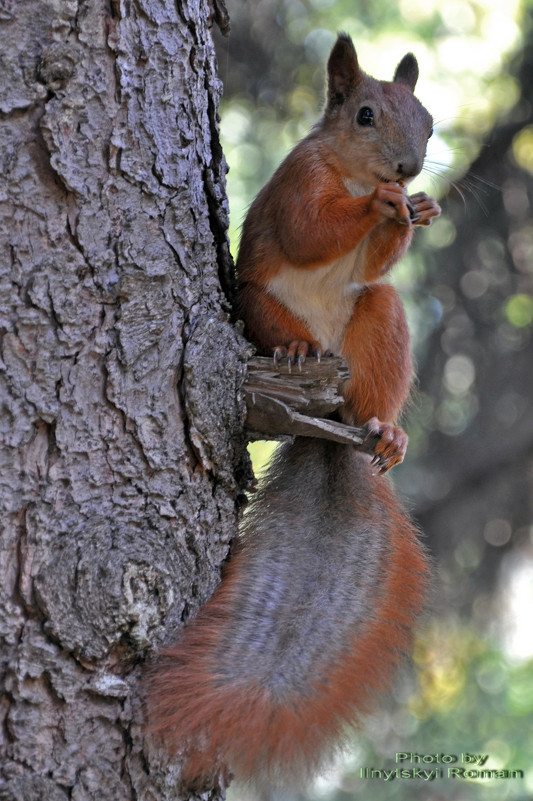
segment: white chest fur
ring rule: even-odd
[[[317,268],[296,268],[289,264],[283,266],[277,275],[269,282],[268,291],[298,318],[305,322],[312,335],[325,349],[339,355],[341,351],[346,326],[352,314],[355,302],[362,287],[361,278],[363,274],[362,265],[366,243],[363,242],[355,249],[338,260]]]

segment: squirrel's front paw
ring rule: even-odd
[[[372,464],[378,467],[378,472],[382,474],[403,461],[407,446],[408,438],[403,429],[388,423],[383,423],[373,416],[363,427],[367,433],[362,448],[373,455]]]
[[[411,218],[413,225],[419,225],[428,226],[432,223],[432,218],[440,216],[441,209],[438,203],[424,192],[419,192],[409,197],[408,199],[413,208],[413,212]]]
[[[275,346],[273,352],[273,358],[276,368],[283,357],[287,357],[288,366],[290,371],[296,359],[300,370],[308,354],[316,357],[318,361],[324,356],[333,355],[328,351],[324,352],[322,347],[319,342],[311,342],[304,340],[293,340],[286,346]]]
[[[397,183],[380,183],[373,192],[370,201],[371,209],[385,218],[392,219],[399,223],[407,226],[411,225],[412,208],[404,187]]]

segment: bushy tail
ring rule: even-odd
[[[394,496],[386,479],[372,476],[368,459],[348,446],[322,441],[300,439],[282,448],[248,509],[238,547],[213,598],[186,628],[177,643],[162,652],[148,680],[146,697],[150,731],[162,736],[170,748],[187,751],[186,781],[201,780],[225,766],[242,780],[263,784],[288,784],[309,777],[328,759],[348,726],[371,707],[375,695],[390,683],[395,666],[410,645],[412,626],[423,604],[429,564],[414,530]]]

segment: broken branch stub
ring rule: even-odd
[[[252,439],[281,438],[288,436],[302,436],[324,438],[347,444],[361,445],[366,433],[363,429],[354,427],[326,418],[338,409],[344,402],[342,391],[344,384],[349,378],[349,371],[345,360],[339,357],[323,358],[319,363],[316,358],[307,358],[300,370],[295,364],[290,371],[286,361],[276,365],[271,357],[255,357],[248,362],[248,377],[244,387],[247,407],[246,426]]]

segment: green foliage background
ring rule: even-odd
[[[442,199],[443,217],[431,228],[418,234],[417,245],[393,274],[407,308],[417,358],[422,362],[447,304],[446,276],[442,277],[441,295],[419,291],[434,263],[429,255],[452,245],[456,234],[456,219],[449,204],[461,196],[465,216],[473,206],[483,209],[487,197],[501,189],[465,173],[481,152],[491,130],[516,118],[520,89],[518,71],[532,2],[410,0],[393,3],[383,0],[264,0],[248,3],[238,0],[228,3],[233,31],[228,40],[218,40],[219,73],[226,87],[221,109],[223,146],[229,165],[228,186],[231,216],[230,235],[234,257],[238,251],[239,229],[249,203],[296,141],[305,135],[320,113],[324,86],[324,65],[337,31],[344,30],[353,37],[362,67],[375,77],[388,79],[405,51],[416,53],[421,73],[416,94],[435,117],[435,135],[430,141],[427,168],[414,186]],[[475,539],[465,536],[453,550],[448,564],[435,566],[443,591],[431,604],[432,611],[418,636],[413,668],[406,668],[392,697],[367,721],[335,768],[304,794],[290,796],[290,801],[320,799],[339,801],[356,798],[390,801],[413,799],[468,801],[533,798],[533,635],[530,622],[533,603],[533,567],[521,557],[533,549],[532,525],[520,534],[527,547],[503,561],[497,586],[483,587],[473,597],[470,610],[449,608],[448,598],[461,583],[470,581],[481,559]],[[451,399],[447,406],[422,392],[408,421],[411,461],[425,452],[433,429],[453,438],[463,435],[481,402],[475,393],[472,362],[459,356],[448,360],[442,382]],[[393,770],[396,752],[458,755],[464,752],[490,755],[484,768],[524,770],[524,779],[369,780],[361,778],[361,767]],[[517,341],[530,335],[533,319],[533,299],[527,291],[510,293],[499,311],[507,335]],[[533,173],[533,127],[525,125],[512,140],[511,157],[522,169]],[[509,521],[496,518],[484,537],[495,550],[511,539]],[[272,451],[272,443],[257,443],[253,448],[255,468],[259,470]],[[407,464],[399,484],[408,494],[418,473]],[[474,273],[464,294],[480,292]],[[528,252],[533,262],[533,227]],[[230,798],[249,798],[231,789]]]

